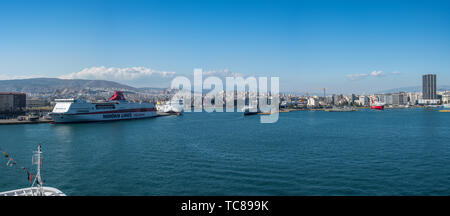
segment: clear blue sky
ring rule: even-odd
[[[82,1],[1,1],[0,8],[0,78],[36,76],[56,77],[80,71],[86,68],[102,66],[120,68],[142,66],[161,71],[171,71],[180,74],[192,74],[192,70],[199,67],[209,70],[228,69],[237,73],[266,76],[280,76],[281,91],[301,91],[318,92],[325,86],[332,92],[367,92],[385,89],[420,85],[422,73],[438,73],[438,84],[450,84],[450,1],[224,1]],[[369,76],[372,71],[382,71],[381,76]],[[352,80],[349,75],[366,74]]]

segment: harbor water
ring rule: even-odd
[[[31,164],[32,151],[41,143],[44,159],[41,173],[46,186],[56,187],[68,195],[368,195],[450,195],[450,115],[433,110],[419,109],[389,109],[384,111],[362,110],[350,112],[297,111],[280,114],[278,122],[273,124],[261,124],[259,115],[245,116],[241,113],[186,113],[181,116],[168,116],[150,119],[78,124],[62,124],[0,125],[0,148],[27,168],[35,168]],[[26,176],[18,167],[6,167],[7,158],[0,158],[0,192],[30,186]]]

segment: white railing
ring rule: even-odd
[[[29,187],[31,188],[26,188],[9,191],[4,192],[0,192],[0,196],[38,196],[39,193],[38,192],[39,188],[37,187]],[[42,196],[66,196],[64,193],[57,189],[52,187],[42,187],[43,192]]]

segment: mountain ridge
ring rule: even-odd
[[[142,87],[138,88],[123,84],[114,81],[100,80],[76,79],[43,78],[29,78],[26,79],[0,80],[0,92],[22,92],[26,93],[47,92],[54,92],[59,90],[70,89],[76,91],[88,88],[97,89],[110,89],[139,92],[143,92],[147,93],[152,92],[160,92],[170,89],[168,88]],[[408,92],[422,92],[422,86],[411,86],[409,87],[405,87],[389,89],[377,92],[378,94],[383,93]],[[438,85],[438,91],[446,90],[450,90],[450,85]],[[312,92],[310,95],[314,95]]]
[[[50,92],[58,90],[69,89],[76,90],[80,90],[88,88],[97,89],[113,89],[129,91],[134,91],[138,92],[143,91],[159,90],[163,90],[165,88],[151,88],[153,87],[138,88],[116,82],[112,81],[100,80],[74,79],[45,78],[30,78],[28,79],[0,80],[0,91],[7,92],[23,92],[27,93],[46,92]]]

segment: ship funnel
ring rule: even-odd
[[[108,99],[111,101],[116,101],[125,100],[125,98],[123,94],[123,92],[119,91],[115,91],[113,96],[110,98]]]

